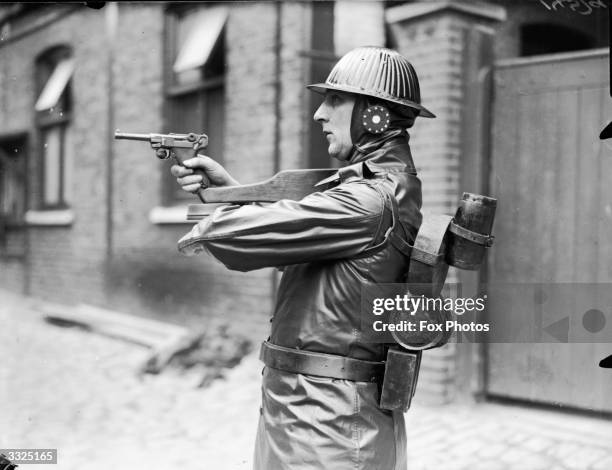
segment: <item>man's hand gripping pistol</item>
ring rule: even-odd
[[[118,140],[125,140],[148,141],[155,151],[158,158],[164,160],[172,158],[180,165],[184,167],[183,162],[197,156],[198,153],[206,148],[208,144],[208,136],[205,134],[190,133],[186,134],[153,134],[124,133],[116,131],[113,137]],[[199,169],[193,172],[202,176],[202,188],[196,192],[199,198],[204,202],[202,192],[210,183],[205,173]]]

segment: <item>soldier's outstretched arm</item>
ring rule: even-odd
[[[346,258],[360,254],[377,242],[389,226],[392,219],[378,191],[363,182],[353,182],[319,193],[314,193],[299,201],[284,200],[268,205],[227,206],[216,210],[212,215],[201,221],[179,241],[179,249],[183,254],[192,255],[206,250],[231,269],[245,271],[267,267],[276,267],[318,260]]]

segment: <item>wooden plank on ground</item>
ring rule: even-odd
[[[90,331],[110,337],[127,341],[150,348],[160,348],[188,334],[188,330],[180,326],[143,318],[86,305],[68,306],[51,303],[39,303],[33,307],[42,313],[44,319],[52,323],[71,324],[82,327]]]

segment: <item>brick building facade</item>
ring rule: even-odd
[[[425,210],[452,213],[461,191],[484,192],[486,176],[470,160],[486,122],[470,105],[479,100],[472,94],[482,69],[495,59],[527,53],[525,23],[573,28],[589,47],[603,46],[607,38],[601,30],[601,14],[576,19],[547,9],[541,2],[474,2],[452,1],[396,2],[339,0],[335,2],[202,2],[198,4],[122,3],[95,10],[73,4],[31,7],[17,4],[0,7],[0,146],[2,150],[3,190],[2,221],[0,245],[0,281],[4,287],[39,298],[65,303],[91,303],[137,314],[159,316],[171,321],[197,322],[201,318],[224,316],[259,338],[265,337],[278,274],[271,270],[243,273],[230,272],[210,257],[184,258],[177,255],[176,242],[191,226],[184,221],[186,200],[176,194],[165,162],[158,162],[145,142],[113,142],[112,135],[116,127],[125,132],[208,132],[212,146],[228,170],[244,183],[262,180],[281,169],[319,166],[326,161],[323,138],[310,117],[320,99],[303,88],[306,83],[325,78],[335,58],[359,44],[394,46],[412,61],[420,78],[424,105],[438,115],[437,120],[417,120],[411,140],[415,161],[423,181]],[[474,392],[478,366],[462,345],[451,345],[427,354],[423,369],[421,398],[441,403]],[[210,49],[204,56],[183,51],[195,27],[214,29],[213,15],[220,26],[217,36],[195,36]],[[69,72],[64,84],[59,76],[60,63]],[[52,107],[44,108],[43,93],[51,95]],[[179,54],[186,55],[187,66],[179,64]],[[42,64],[51,64],[45,76]],[[473,275],[466,282],[479,282]]]

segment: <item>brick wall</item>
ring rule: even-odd
[[[22,260],[3,257],[0,260],[0,283],[3,289],[9,290],[15,292],[23,292],[26,281],[26,268]]]
[[[385,46],[385,38],[384,2],[380,1],[361,1],[357,2],[348,0],[340,0],[335,3],[334,13],[335,17],[334,32],[334,42],[336,54],[340,56],[352,49],[361,46]]]
[[[259,181],[272,175],[273,169],[275,106],[275,7],[273,3],[238,3],[232,6],[230,19],[227,28],[228,58],[228,67],[226,120],[226,166],[238,180],[245,183]]]
[[[459,133],[461,124],[463,91],[462,74],[463,39],[461,30],[465,26],[459,17],[447,17],[442,19],[438,18],[424,19],[415,24],[392,25],[392,30],[399,52],[406,56],[415,67],[420,81],[422,104],[438,116],[434,119],[418,118],[411,132],[411,145],[416,166],[423,184],[424,210],[439,213],[450,213],[456,204],[456,196],[458,192],[459,160],[461,145]]]
[[[0,228],[0,285],[5,289],[17,292],[23,292],[25,288],[27,272],[25,263],[26,259],[27,247],[25,238],[22,229],[14,227],[9,227],[5,229]]]
[[[303,2],[283,2],[281,8],[282,20],[281,79],[280,77],[281,92],[280,163],[281,169],[305,168],[307,164],[307,156],[302,144],[308,131],[307,123],[312,117],[307,114],[307,93],[311,93],[305,87],[308,77],[308,63],[299,53],[309,49],[311,24],[312,18],[310,4]]]
[[[104,242],[103,209],[99,203],[104,190],[103,173],[104,138],[93,135],[105,121],[104,95],[98,91],[104,88],[104,75],[99,72],[100,62],[90,59],[100,55],[102,43],[94,32],[104,30],[103,17],[91,10],[83,8],[39,30],[6,43],[0,49],[2,83],[0,115],[0,124],[4,132],[30,131],[29,171],[32,176],[39,173],[36,158],[39,149],[32,130],[34,122],[33,106],[37,98],[34,82],[34,61],[39,54],[50,47],[63,44],[71,46],[78,66],[73,77],[73,94],[75,101],[72,124],[74,135],[75,153],[72,208],[77,216],[71,227],[36,228],[30,229],[30,292],[36,296],[62,301],[90,295],[92,299],[102,300]],[[29,181],[30,206],[34,208],[39,196],[39,185],[33,176]],[[71,7],[57,7],[67,10]]]
[[[113,303],[119,308],[128,306],[136,312],[145,312],[179,321],[198,323],[197,318],[219,317],[230,318],[244,330],[259,338],[264,337],[268,329],[267,316],[271,309],[272,279],[270,269],[247,273],[232,272],[208,255],[189,258],[177,254],[176,241],[191,228],[191,224],[155,225],[149,222],[148,215],[153,206],[161,204],[161,173],[169,170],[170,163],[157,161],[147,144],[125,143],[125,154],[116,156],[115,226],[114,249],[109,281],[114,290]],[[239,181],[246,183],[264,179],[273,173],[274,125],[274,4],[232,4],[226,30],[227,65],[224,158],[226,167]],[[141,19],[142,9],[140,5],[121,8],[121,21],[146,26],[146,38],[139,37],[139,29],[121,27],[120,44],[141,44],[122,48],[117,57],[116,76],[141,77],[134,84],[116,86],[117,126],[142,132],[160,129],[162,125],[161,42],[162,10],[157,6],[148,6],[154,16],[144,23]],[[137,47],[145,47],[144,57],[134,60]],[[130,165],[131,171],[123,172],[124,165]],[[251,21],[254,17],[261,18],[264,23]],[[130,163],[120,163],[126,156]]]

